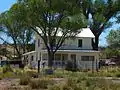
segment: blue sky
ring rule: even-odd
[[[15,0],[1,0],[0,3],[0,13],[1,13],[9,9],[12,5],[13,4],[17,1]],[[119,26],[118,25],[114,25],[112,28],[108,29],[104,32],[101,34],[99,44],[101,46],[106,46],[107,44],[105,38],[107,34],[108,36],[108,34],[111,29],[115,29]]]

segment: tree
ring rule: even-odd
[[[120,49],[120,30],[111,30],[107,36],[106,39],[109,47],[116,49]]]
[[[80,33],[82,27],[86,27],[86,22],[84,19],[84,17],[78,8],[77,9],[76,2],[72,0],[67,1],[69,0],[19,0],[17,4],[14,5],[14,6],[16,9],[16,13],[18,12],[20,13],[16,16],[19,17],[19,18],[24,16],[24,18],[22,18],[22,21],[25,22],[24,24],[28,26],[29,28],[34,30],[42,39],[47,49],[48,53],[48,67],[52,67],[52,63],[54,59],[54,55],[56,51],[60,48],[63,42],[64,42],[66,38],[74,37],[76,34]],[[58,39],[58,33],[61,32],[62,34]]]
[[[10,11],[5,11],[7,12],[3,12],[0,16],[0,24],[1,28],[0,32],[4,34],[5,36],[5,33],[7,37],[10,38],[13,43],[13,44],[10,42],[6,40],[2,37],[0,37],[1,40],[5,42],[3,43],[10,44],[8,45],[13,46],[13,49],[14,47],[17,53],[17,57],[20,58],[21,58],[21,55],[26,52],[27,52],[26,47],[27,45],[31,43],[32,38],[33,34],[32,36],[33,32],[32,31],[27,29],[28,28],[23,27],[21,23],[16,20],[15,21],[14,14]]]
[[[89,26],[91,30],[95,37],[95,40],[93,40],[93,49],[98,50],[99,37],[104,30],[110,26],[111,26],[112,22],[111,24],[110,19],[112,19],[118,12],[119,10],[120,12],[120,0],[82,0],[80,4],[83,4],[79,6],[83,7],[82,8],[84,14],[89,23]]]
[[[113,56],[119,56],[120,54],[120,30],[111,30],[107,36],[106,39],[108,46],[103,49],[101,55],[102,59],[103,57],[106,58],[111,58]]]

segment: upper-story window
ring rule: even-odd
[[[34,57],[35,56],[31,56],[31,61],[33,61]]]
[[[40,39],[38,39],[38,47],[40,47]]]
[[[78,39],[78,47],[82,47],[82,39]]]

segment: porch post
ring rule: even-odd
[[[63,59],[62,61],[63,57],[62,59],[62,54],[61,55],[60,53],[61,57],[60,61],[61,63],[63,69]]]
[[[70,56],[72,55],[69,53],[68,54],[68,60],[71,60]]]
[[[42,58],[43,54],[41,51],[41,57],[40,62],[41,60],[40,65],[41,69],[42,67],[43,56]]]

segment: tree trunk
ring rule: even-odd
[[[95,36],[95,50],[99,51],[98,50],[98,46],[99,42],[99,36]]]
[[[93,49],[98,51],[99,38],[99,36],[97,35],[95,35],[95,41],[92,41],[92,45]]]
[[[48,67],[51,68],[52,68],[54,57],[54,53],[50,51],[48,53]]]

